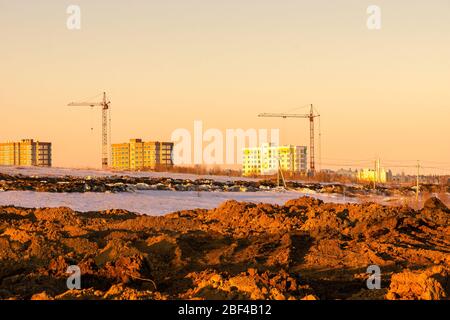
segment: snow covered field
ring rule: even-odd
[[[400,205],[405,204],[414,205],[413,198],[395,197],[388,197],[372,195],[356,198],[351,198],[335,194],[316,193],[308,189],[303,189],[299,191],[290,191],[282,192],[270,191],[248,192],[199,192],[155,191],[145,190],[134,192],[110,193],[56,193],[25,191],[12,191],[0,192],[0,206],[11,205],[22,207],[58,207],[63,206],[71,208],[77,211],[94,211],[110,209],[123,209],[141,214],[160,215],[181,210],[201,208],[209,209],[216,207],[221,203],[231,199],[256,203],[284,204],[288,200],[298,198],[306,195],[320,199],[326,202],[342,203],[349,202],[361,202],[371,201],[386,205]],[[142,172],[112,171],[89,169],[43,168],[35,167],[10,167],[0,166],[0,173],[12,175],[22,174],[27,176],[52,177],[68,176],[81,177],[131,176],[136,177],[170,177],[178,179],[188,179],[192,180],[203,178],[224,182],[238,180],[255,180],[248,178],[217,176],[212,176],[159,172]],[[443,195],[435,195],[448,205],[450,204],[450,197],[448,193]],[[426,199],[420,199],[421,206]]]
[[[54,177],[72,176],[75,177],[85,177],[89,176],[94,177],[122,176],[137,177],[148,177],[153,178],[170,177],[176,179],[188,179],[193,180],[200,179],[210,179],[222,182],[239,180],[244,181],[255,181],[256,179],[241,177],[236,177],[204,175],[200,175],[168,172],[145,172],[123,171],[115,171],[95,169],[83,169],[61,168],[30,167],[0,166],[0,173],[11,175],[17,175],[19,174],[27,176]]]
[[[256,192],[199,192],[153,191],[145,190],[134,192],[112,193],[57,193],[26,191],[14,191],[0,192],[0,205],[12,205],[22,207],[59,207],[63,206],[71,208],[77,211],[94,211],[110,209],[123,209],[141,214],[154,215],[160,215],[181,210],[201,208],[208,209],[216,207],[225,201],[230,200],[244,201],[258,203],[284,204],[286,201],[308,195],[330,202],[349,202],[341,196],[329,194],[326,195],[292,191],[284,192],[264,191]],[[63,176],[84,177],[130,176],[135,177],[169,177],[179,179],[188,179],[193,180],[201,178],[210,179],[223,182],[227,181],[244,180],[250,181],[255,179],[236,177],[200,175],[160,172],[138,172],[85,169],[23,167],[0,166],[0,173],[12,175],[18,175],[46,177],[59,177]]]
[[[38,207],[68,207],[74,210],[84,212],[111,209],[123,209],[141,214],[154,215],[160,215],[181,210],[190,209],[203,208],[208,209],[216,207],[222,202],[233,199],[239,201],[244,201],[258,203],[284,204],[288,200],[298,198],[307,194],[292,191],[286,192],[202,192],[152,191],[143,191],[120,193],[54,193],[27,191],[9,191],[5,192],[0,192],[0,206],[12,205],[31,208]],[[344,199],[336,195],[311,195],[317,198],[330,202],[355,202],[355,200]]]

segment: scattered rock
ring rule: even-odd
[[[448,299],[450,296],[450,274],[449,269],[443,266],[434,266],[427,269],[415,271],[408,270],[392,275],[389,292],[387,293],[386,298],[392,300],[433,300]]]
[[[404,207],[391,207],[374,204],[333,204],[306,197],[289,201],[282,205],[259,204],[228,201],[213,209],[187,210],[159,217],[141,216],[122,210],[107,210],[98,212],[80,213],[67,208],[28,209],[13,207],[0,207],[0,299],[266,299],[449,299],[450,232],[447,221],[448,209],[436,199],[428,201],[420,212]],[[367,290],[367,266],[377,264],[382,271],[383,287],[378,290]],[[81,290],[67,290],[67,267],[76,264],[81,270]],[[200,185],[209,185],[210,181],[201,181]],[[169,183],[173,185],[178,182],[172,178]],[[45,184],[52,184],[50,177]],[[241,186],[237,183],[227,187]]]

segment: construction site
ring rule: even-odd
[[[281,318],[282,310],[303,316],[306,304],[334,311],[320,300],[340,300],[334,306],[344,306],[343,317],[358,313],[345,301],[366,300],[390,300],[385,305],[393,305],[395,300],[450,300],[450,170],[448,84],[450,47],[446,30],[450,30],[448,2],[440,0],[411,4],[405,0],[385,1],[380,6],[354,1],[139,1],[133,2],[81,1],[76,5],[54,0],[33,1],[1,1],[0,20],[2,72],[0,143],[0,300],[21,301],[13,307],[15,317],[30,300],[148,300],[130,307],[144,306],[146,314],[157,313],[151,306],[162,306],[164,315],[186,319],[221,318]],[[259,314],[243,314],[250,304]],[[106,306],[133,314],[118,304]],[[88,312],[74,304],[70,310],[84,312]],[[224,306],[229,312],[217,317]],[[371,304],[366,310],[379,310]]]
[[[111,102],[107,97],[106,92],[103,92],[102,101],[96,102],[72,102],[67,105],[71,107],[100,107],[102,114],[102,135],[101,139],[102,143],[102,154],[101,163],[103,169],[140,170],[151,170],[160,165],[169,167],[173,165],[173,142],[152,142],[146,143],[139,139],[130,139],[130,143],[120,144],[111,144],[111,121],[110,110]],[[316,170],[315,159],[315,133],[314,120],[320,116],[311,104],[309,114],[263,113],[258,115],[258,117],[297,118],[305,118],[309,120],[309,169],[306,163],[307,151],[306,147],[296,146],[295,152],[289,148],[283,152],[282,146],[279,151],[268,151],[265,156],[267,164],[257,168],[254,163],[261,163],[261,156],[255,157],[261,153],[258,149],[253,151],[254,155],[250,155],[250,148],[245,148],[242,150],[245,156],[243,167],[243,175],[264,175],[267,173],[279,171],[288,171],[292,173],[301,173],[310,175],[314,175]],[[279,153],[284,152],[284,157]]]
[[[0,168],[0,299],[60,300],[75,299],[150,299],[155,300],[188,299],[317,300],[344,299],[348,300],[447,299],[450,295],[449,279],[450,215],[450,184],[420,183],[418,173],[415,182],[403,185],[386,183],[388,175],[377,159],[374,168],[341,174],[360,182],[324,182],[321,173],[316,170],[314,119],[319,116],[312,105],[309,114],[260,114],[259,117],[307,118],[310,125],[309,160],[306,147],[266,145],[256,148],[244,148],[243,177],[173,173],[173,142],[146,142],[141,139],[132,139],[127,143],[111,144],[110,102],[104,93],[101,102],[73,102],[68,106],[100,107],[102,114],[102,137],[101,170],[50,168],[51,144],[25,140],[18,144],[0,145],[1,159],[11,161],[10,153],[20,160]],[[78,266],[83,276],[83,286],[76,290],[66,290],[66,270],[73,265]],[[373,288],[367,285],[367,267],[375,266],[381,270],[379,287]],[[296,172],[303,180],[290,179]],[[28,159],[21,156],[21,150],[27,150]],[[42,163],[44,153],[49,162]]]

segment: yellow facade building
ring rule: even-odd
[[[243,176],[262,175],[271,175],[277,173],[279,168],[283,171],[295,174],[306,173],[307,169],[307,148],[304,146],[296,146],[292,145],[278,146],[274,144],[265,143],[261,145],[261,147],[243,149]]]
[[[374,169],[363,169],[358,171],[357,175],[357,179],[360,181],[370,182],[381,183],[386,183],[391,175],[390,171],[388,172],[384,169],[381,167],[380,160],[376,160]]]
[[[52,164],[52,150],[51,143],[35,141],[32,139],[24,139],[19,142],[12,142],[0,143],[0,165],[21,166],[39,166],[50,167]]]
[[[358,171],[357,175],[357,179],[361,181],[372,182],[383,183],[387,182],[387,174],[385,170],[383,169],[376,170],[374,169],[363,169]]]
[[[165,168],[173,166],[173,142],[145,142],[140,139],[131,139],[129,143],[114,144],[112,145],[111,160],[112,168],[122,170],[153,170],[159,168]]]

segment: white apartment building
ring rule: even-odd
[[[272,143],[265,143],[259,147],[243,149],[243,175],[247,176],[254,175],[269,175],[276,174],[279,167],[283,171],[295,174],[300,173],[306,173],[307,169],[307,147],[290,145],[278,146]]]

